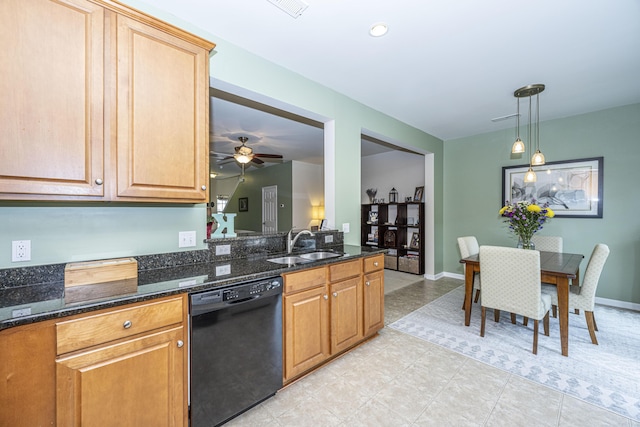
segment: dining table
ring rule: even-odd
[[[556,286],[558,301],[558,314],[560,331],[561,347],[562,356],[568,356],[569,314],[568,302],[569,296],[569,283],[570,279],[574,283],[579,283],[579,267],[584,257],[582,254],[562,253],[540,251],[540,263],[541,279],[542,283],[552,284]],[[465,295],[464,303],[465,317],[465,326],[469,326],[470,322],[472,306],[472,298],[474,275],[480,272],[481,265],[478,253],[469,257],[460,260],[460,263],[465,264]]]

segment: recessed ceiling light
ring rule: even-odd
[[[377,23],[372,25],[369,31],[371,36],[376,37],[380,37],[386,34],[388,30],[388,28],[387,24],[383,23]]]

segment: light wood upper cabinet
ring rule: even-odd
[[[117,173],[117,197],[206,200],[207,196],[208,174],[208,51],[181,39],[124,16],[117,16]]]
[[[0,139],[0,198],[18,198],[22,194],[104,196],[104,186],[95,184],[95,179],[104,177],[104,60],[105,12],[103,8],[86,0],[1,0],[0,5],[0,40],[3,52],[0,62],[0,128],[2,132]],[[6,197],[2,193],[14,193]]]
[[[209,52],[214,44],[110,0],[3,0],[0,4],[0,39],[5,53],[0,61],[0,88],[4,96],[0,99],[0,128],[4,130],[0,143],[0,199],[77,200],[97,200],[200,203],[208,200],[208,118],[209,114],[208,79]]]

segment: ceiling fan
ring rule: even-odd
[[[265,162],[259,158],[282,159],[284,156],[277,154],[254,153],[252,148],[245,145],[248,140],[249,139],[243,136],[238,138],[242,145],[235,147],[235,154],[231,155],[232,154],[210,152],[212,155],[219,156],[225,156],[220,159],[220,162],[233,159],[240,164],[244,165],[250,163],[257,165],[261,165]]]

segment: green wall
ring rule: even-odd
[[[362,129],[367,129],[392,141],[399,141],[422,152],[435,153],[435,216],[436,228],[434,237],[436,249],[443,243],[442,214],[442,176],[443,146],[441,140],[363,105],[286,69],[243,50],[218,37],[157,9],[149,3],[127,0],[127,4],[208,39],[217,44],[210,61],[210,75],[222,84],[240,88],[261,97],[261,101],[270,100],[309,112],[316,118],[335,121],[335,224],[351,223],[351,232],[345,235],[345,243],[355,244],[359,243],[360,197],[360,146]],[[156,206],[120,206],[108,203],[92,206],[74,203],[62,204],[54,208],[55,215],[47,204],[9,206],[0,203],[0,268],[17,267],[96,258],[177,251],[178,231],[197,230],[198,248],[204,248],[206,208],[205,204],[176,207]],[[32,262],[10,263],[11,240],[28,239],[32,241]],[[436,270],[440,271],[443,264],[442,251],[435,251]]]
[[[580,219],[556,217],[547,223],[541,233],[563,236],[565,252],[586,254],[581,268],[583,272],[595,244],[602,243],[609,245],[611,252],[602,274],[597,293],[598,297],[640,304],[640,103],[592,113],[540,123],[541,149],[548,161],[555,161],[604,156],[604,206],[602,219]],[[476,235],[480,244],[503,245],[515,245],[516,241],[507,231],[497,214],[501,206],[502,167],[528,163],[528,156],[511,157],[510,149],[514,139],[514,129],[445,141],[444,184],[444,197],[445,226],[443,252],[444,250],[444,271],[462,274],[456,240],[459,236]]]
[[[253,170],[245,173],[245,181],[239,184],[231,199],[225,212],[237,212],[235,223],[235,229],[242,230],[262,231],[262,187],[277,185],[277,194],[278,206],[284,205],[283,209],[278,207],[278,231],[287,231],[291,228],[292,216],[292,162],[287,162],[280,165],[274,165],[267,168]],[[248,197],[249,210],[245,212],[240,212],[238,199],[242,197]]]

